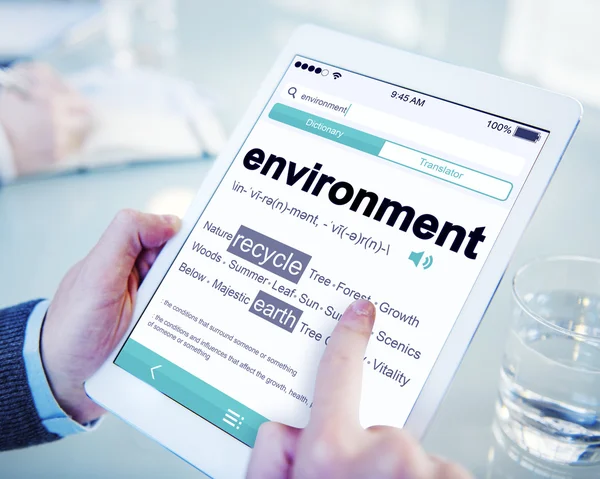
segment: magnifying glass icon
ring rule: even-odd
[[[288,94],[294,98],[295,100],[295,95],[297,92],[297,88],[295,87],[290,87],[288,90]]]

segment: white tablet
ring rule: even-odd
[[[316,370],[332,329],[348,304],[359,297],[371,300],[378,308],[375,329],[365,356],[361,421],[364,426],[383,424],[406,428],[421,438],[463,357],[519,239],[535,209],[579,121],[582,107],[573,99],[497,77],[443,63],[308,25],[298,30],[274,66],[184,218],[182,231],[166,246],[141,287],[130,331],[102,369],[85,385],[90,397],[209,475],[228,478],[243,476],[259,426],[270,419],[302,428],[309,418]]]

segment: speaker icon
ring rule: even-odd
[[[433,262],[433,255],[432,257],[431,255],[426,257],[423,263],[423,269],[428,269],[432,266]]]
[[[412,262],[414,263],[415,267],[418,267],[423,257],[425,252],[424,251],[420,252],[416,252],[412,251],[409,255],[408,259]],[[423,269],[427,270],[428,269],[432,266],[433,262],[433,256],[429,255],[425,259],[423,263]]]

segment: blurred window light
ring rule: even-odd
[[[377,14],[377,22],[380,33],[390,41],[404,46],[410,48],[416,48],[424,35],[422,12],[416,0],[405,0],[400,2],[392,0],[388,0],[379,6]]]
[[[101,10],[95,2],[54,2],[37,0],[25,2],[21,0],[0,1],[0,63],[8,63],[12,61],[30,58],[41,54],[47,49],[72,42],[77,37],[82,36],[83,31],[89,27],[91,22],[99,18]]]
[[[103,0],[103,4],[106,21],[106,34],[108,42],[114,53],[113,64],[119,68],[128,68],[133,65],[135,56],[132,44],[133,30],[133,17],[137,2],[134,0]]]
[[[116,67],[125,69],[139,63],[146,64],[161,68],[169,65],[176,53],[177,47],[176,37],[177,21],[177,0],[101,0],[105,17],[105,30],[108,43],[113,51],[113,62]]]
[[[273,5],[282,10],[304,17],[303,20],[322,22],[328,26],[355,34],[363,35],[404,48],[419,50],[430,55],[440,55],[445,47],[449,20],[450,0],[353,0],[352,4],[346,0],[272,0]]]
[[[595,106],[600,107],[600,58],[596,50],[600,44],[600,30],[598,23],[600,16],[600,2],[593,0],[571,0],[567,2],[560,0],[508,0],[506,22],[500,52],[500,61],[505,69],[514,74],[533,79],[545,87],[563,92]]]

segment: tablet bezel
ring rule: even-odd
[[[499,283],[520,237],[534,212],[582,115],[581,105],[574,99],[488,74],[455,66],[307,24],[297,30],[260,87],[248,110],[216,162],[184,217],[181,231],[164,248],[140,288],[131,325],[124,338],[102,367],[85,385],[88,396],[211,477],[243,477],[251,452],[250,448],[114,364],[115,357],[133,328],[209,200],[285,73],[295,55],[300,55],[398,85],[551,131],[547,141],[509,215],[413,408],[405,426],[415,437],[422,437],[453,377]]]

